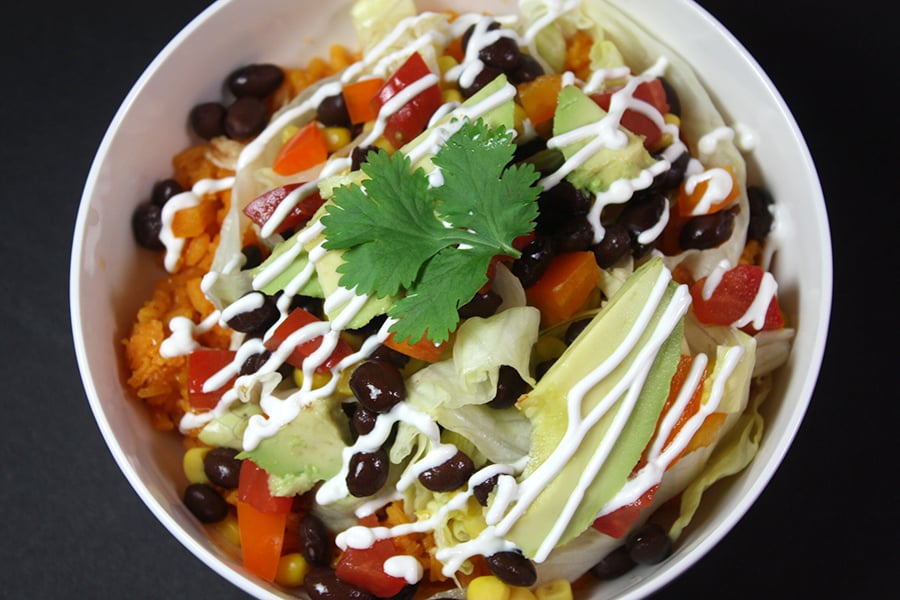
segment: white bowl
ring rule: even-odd
[[[78,362],[92,410],[112,454],[136,492],[167,529],[203,562],[244,591],[262,598],[284,597],[284,592],[244,571],[238,558],[222,548],[182,505],[181,445],[176,435],[163,435],[152,429],[142,405],[127,398],[120,342],[159,274],[148,254],[135,248],[128,225],[134,205],[169,166],[171,156],[190,142],[183,118],[194,104],[218,96],[223,75],[240,65],[261,61],[292,65],[326,51],[331,42],[356,43],[346,15],[350,0],[319,2],[296,0],[221,0],[207,9],[174,38],[142,75],[116,114],[97,153],[83,194],[74,237],[71,267],[71,312]],[[704,499],[704,505],[671,558],[658,567],[637,570],[596,590],[590,598],[641,597],[665,585],[711,549],[745,513],[772,477],[800,425],[816,380],[824,348],[831,304],[831,246],[822,193],[809,152],[791,114],[771,82],[744,48],[709,14],[689,0],[615,0],[619,5],[692,64],[725,113],[727,123],[740,123],[756,133],[759,145],[749,158],[751,179],[764,183],[778,200],[780,223],[791,235],[776,259],[781,303],[797,332],[790,360],[777,375],[774,393],[765,405],[766,431],[757,457],[744,472],[717,485]],[[459,11],[511,12],[516,4],[510,0],[418,1],[419,8],[451,5]]]

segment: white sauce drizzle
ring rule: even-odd
[[[690,215],[695,216],[709,214],[713,205],[718,204],[725,200],[732,191],[733,187],[733,179],[729,172],[719,167],[706,170],[702,173],[688,176],[685,181],[685,192],[692,195],[701,183],[706,182],[707,186],[701,198],[691,211]]]
[[[182,252],[185,240],[175,235],[172,230],[172,226],[175,214],[180,210],[194,207],[200,204],[203,196],[231,188],[234,184],[234,176],[220,179],[203,179],[194,184],[191,190],[187,190],[172,197],[166,202],[161,211],[161,218],[162,224],[159,237],[165,248],[164,266],[168,273],[175,272]]]

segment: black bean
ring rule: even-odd
[[[377,334],[383,325],[388,315],[380,315],[371,319],[363,326],[349,331],[354,334],[365,338]]]
[[[516,85],[532,81],[544,74],[544,70],[540,63],[532,56],[525,53],[521,53],[517,67],[509,74],[509,78],[512,83]]]
[[[239,313],[227,320],[228,326],[236,331],[253,335],[263,333],[279,319],[280,313],[274,298],[260,292],[251,292],[247,295],[253,295],[262,299],[262,304],[257,308]]]
[[[251,97],[262,98],[274,92],[284,81],[284,71],[279,67],[272,64],[250,64],[237,69],[227,77],[226,84],[229,90],[237,97]]]
[[[393,406],[406,399],[406,387],[401,372],[392,363],[369,359],[363,362],[354,370],[349,379],[349,386],[354,395],[362,406],[374,412],[381,413],[389,411]]]
[[[329,127],[345,127],[349,128],[352,124],[346,104],[342,93],[339,93],[322,100],[317,108],[316,119],[323,125]]]
[[[248,357],[241,366],[239,371],[239,375],[248,375],[256,372],[267,362],[272,353],[265,349],[265,351],[254,354]]]
[[[590,323],[592,319],[586,318],[571,323],[567,328],[563,338],[566,345],[571,345],[575,340]]]
[[[495,576],[510,585],[524,587],[532,586],[538,577],[533,563],[520,552],[516,551],[501,551],[486,557],[486,563]]]
[[[378,413],[370,410],[361,405],[357,404],[352,419],[352,423],[355,431],[360,435],[364,435],[370,433],[374,428],[378,417]]]
[[[609,580],[617,578],[632,569],[636,563],[631,558],[627,548],[623,545],[615,549],[590,569],[591,574],[599,580]]]
[[[473,494],[480,505],[487,506],[490,493],[491,493],[498,483],[499,475],[493,475],[473,488]]]
[[[132,229],[135,240],[141,247],[153,250],[160,250],[165,247],[159,237],[162,227],[162,220],[161,207],[149,201],[138,204],[132,216]]]
[[[296,295],[292,297],[290,307],[291,310],[298,308],[302,309],[306,311],[320,319],[324,318],[324,299],[303,295]]]
[[[268,109],[261,99],[250,96],[245,96],[238,99],[228,107],[224,121],[225,133],[229,138],[240,141],[249,139],[262,132],[268,122]]]
[[[655,523],[646,523],[633,532],[627,537],[625,546],[631,559],[637,564],[648,565],[657,564],[669,556],[672,550],[672,540],[661,526]]]
[[[665,195],[654,191],[648,191],[635,194],[626,204],[619,216],[617,222],[625,227],[634,239],[641,233],[652,228],[659,222],[668,201]]]
[[[594,234],[593,226],[586,217],[580,216],[567,220],[554,235],[553,244],[556,252],[561,253],[566,253],[584,251],[589,249],[593,246]]]
[[[354,497],[365,497],[373,495],[383,487],[387,480],[389,468],[389,460],[387,452],[383,448],[372,452],[360,452],[353,455],[349,462],[349,470],[346,480],[348,490]]]
[[[361,168],[362,164],[366,162],[370,152],[378,152],[378,147],[370,145],[371,146],[356,146],[351,152],[351,170],[358,170]]]
[[[592,198],[567,181],[563,180],[553,187],[543,191],[539,197],[538,202],[541,213],[552,213],[566,217],[573,215],[586,215],[591,207]]]
[[[469,98],[486,86],[499,76],[503,74],[502,70],[486,65],[482,69],[475,77],[471,84],[467,86],[460,86],[460,91],[464,98]]]
[[[682,112],[680,99],[677,92],[668,81],[664,77],[660,77],[659,79],[665,92],[667,102],[669,106],[669,112],[680,117]]]
[[[419,588],[419,583],[407,585],[402,588],[400,592],[384,600],[412,600],[415,596]],[[432,600],[438,600],[437,598]]]
[[[535,379],[540,380],[546,373],[555,363],[557,359],[554,358],[543,361],[539,363],[535,366]]]
[[[200,137],[208,140],[220,136],[225,135],[225,118],[227,111],[226,107],[219,102],[206,102],[195,105],[190,112],[189,117],[189,122],[194,132]]]
[[[152,189],[151,198],[151,202],[161,207],[172,197],[183,192],[183,187],[175,179],[167,178],[156,182]]]
[[[461,318],[466,319],[474,317],[481,317],[485,318],[493,315],[502,303],[502,297],[491,289],[483,293],[478,293],[466,304],[459,308],[458,313]]]
[[[670,168],[655,177],[650,189],[658,190],[664,192],[674,189],[680,185],[684,179],[686,170],[691,157],[688,152],[682,152],[675,160],[670,162]]]
[[[375,596],[337,578],[335,571],[329,568],[314,567],[306,574],[303,584],[304,589],[312,600],[375,600]]]
[[[524,288],[528,288],[535,284],[546,271],[554,254],[551,241],[547,238],[538,236],[523,249],[520,257],[513,262],[511,271],[520,281]]]
[[[256,245],[249,245],[242,248],[242,253],[244,257],[244,263],[241,268],[243,270],[250,270],[260,265],[263,260],[263,256],[262,249]]]
[[[440,465],[426,470],[419,474],[418,478],[424,487],[432,491],[443,492],[455,490],[465,485],[469,478],[475,471],[475,467],[471,458],[460,450],[455,455]]]
[[[197,519],[204,523],[213,523],[221,521],[228,515],[229,505],[218,491],[210,485],[203,483],[195,483],[187,486],[183,496],[183,501],[186,506]]]
[[[469,26],[463,34],[461,40],[461,45],[464,52],[467,50],[469,42],[476,26],[475,24]],[[493,21],[486,26],[486,31],[491,31],[499,29],[500,25],[497,21]]]
[[[771,230],[774,220],[774,215],[772,211],[772,207],[774,203],[773,197],[767,189],[757,186],[750,186],[747,190],[749,205],[749,217],[748,236],[751,240],[762,241],[767,237]]]
[[[370,356],[370,359],[388,362],[392,364],[401,370],[406,367],[410,360],[409,356],[382,344],[377,347]]]
[[[499,409],[508,408],[514,405],[521,395],[525,393],[530,389],[530,385],[522,378],[516,369],[508,365],[503,365],[499,368],[497,389],[494,398],[487,404],[492,408]]]
[[[707,249],[717,247],[730,238],[733,233],[735,210],[722,210],[712,214],[696,216],[689,219],[682,228],[679,235],[679,243],[682,249]]]
[[[214,484],[225,489],[233,489],[237,488],[242,461],[236,458],[238,451],[231,448],[219,447],[211,450],[207,453],[204,459],[204,471],[209,480]]]
[[[485,64],[499,69],[505,72],[513,70],[517,67],[521,55],[518,45],[514,39],[507,37],[500,37],[494,42],[483,48],[479,52],[479,57]]]
[[[599,243],[595,244],[592,248],[598,266],[605,269],[610,267],[616,263],[630,251],[631,243],[631,237],[627,230],[623,225],[617,224],[611,224],[605,228],[604,236]]]
[[[321,520],[313,514],[307,513],[301,519],[299,523],[299,533],[301,552],[306,560],[311,565],[325,567],[329,566],[331,560],[332,548],[331,537],[327,528]]]

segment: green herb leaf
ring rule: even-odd
[[[340,284],[366,294],[399,296],[389,314],[398,320],[391,329],[399,340],[416,342],[426,335],[436,344],[445,341],[458,324],[458,308],[470,300],[487,281],[487,268],[495,255],[519,257],[512,240],[534,230],[539,189],[533,185],[538,176],[531,165],[507,167],[515,152],[511,133],[502,128],[491,129],[482,121],[463,123],[432,160],[444,183],[436,187],[429,186],[429,178],[422,169],[412,171],[409,159],[398,152],[389,155],[383,151],[370,155],[362,168],[369,178],[361,186],[353,185],[336,189],[332,205],[321,219],[326,228],[325,248],[344,250]]]

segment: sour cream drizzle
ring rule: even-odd
[[[194,184],[191,189],[171,197],[162,208],[161,215],[162,226],[159,237],[165,248],[164,266],[169,273],[174,272],[180,259],[185,240],[175,235],[172,230],[172,225],[175,213],[180,210],[190,208],[199,205],[204,195],[214,193],[231,188],[234,184],[234,176],[220,179],[203,179]]]

